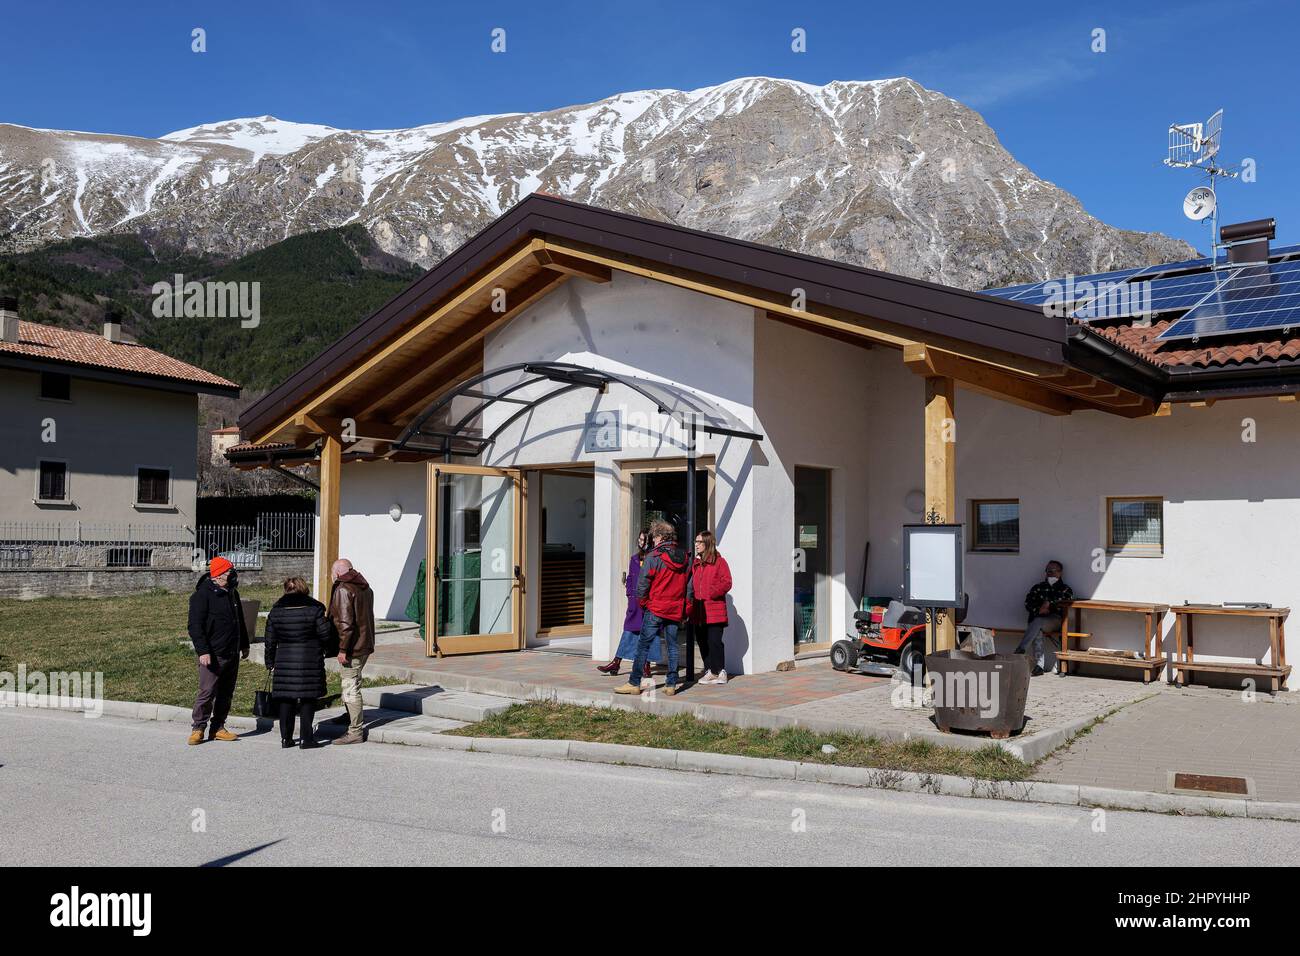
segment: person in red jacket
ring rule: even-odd
[[[728,622],[726,596],[733,584],[728,564],[717,550],[715,535],[706,529],[697,534],[694,541],[695,557],[691,584],[693,601],[691,623],[704,660],[705,672],[698,684],[726,684],[728,680],[725,665],[723,634]]]
[[[667,659],[667,670],[664,693],[670,696],[676,694],[678,658],[677,632],[679,625],[687,618],[687,578],[688,558],[684,549],[677,544],[675,528],[670,523],[660,520],[651,524],[650,533],[653,547],[642,564],[637,586],[637,599],[644,612],[634,663],[628,683],[620,685],[615,692],[619,694],[641,694],[641,682],[650,647],[662,636]]]

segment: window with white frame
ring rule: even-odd
[[[40,460],[37,490],[37,500],[45,502],[67,502],[68,483],[67,466],[66,462],[54,460]]]
[[[978,499],[971,501],[971,551],[1012,553],[1019,552],[1020,534],[1019,499]]]
[[[1160,554],[1163,550],[1163,498],[1147,496],[1107,497],[1107,551],[1116,554]]]
[[[171,474],[169,469],[162,468],[140,467],[137,471],[137,489],[136,504],[165,506],[171,504],[170,491]]]

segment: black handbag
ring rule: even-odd
[[[262,718],[273,719],[277,716],[276,711],[277,710],[271,690],[272,675],[269,669],[262,689],[255,691],[254,696],[253,712],[256,717]]]

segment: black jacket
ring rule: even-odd
[[[250,644],[238,590],[234,586],[233,572],[227,588],[221,588],[212,582],[209,574],[205,573],[199,580],[189,602],[188,633],[197,655],[210,654],[223,659],[229,659],[249,648]]]
[[[265,633],[265,665],[274,669],[272,692],[274,696],[289,698],[316,698],[324,695],[326,684],[324,662],[326,647],[332,636],[332,626],[323,604],[304,594],[290,593],[279,599],[269,613]]]

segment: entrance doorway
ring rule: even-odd
[[[795,467],[794,472],[794,544],[796,560],[794,578],[794,642],[796,651],[810,650],[820,646],[830,647],[830,621],[831,566],[830,557],[830,470],[808,467]]]
[[[624,483],[625,545],[624,566],[635,549],[638,534],[656,520],[667,520],[676,530],[679,542],[685,545],[687,504],[687,480],[685,463],[670,463],[623,466]],[[696,532],[706,529],[713,530],[711,526],[713,465],[712,460],[703,458],[697,461],[694,528]]]
[[[426,652],[431,656],[518,649],[520,645],[521,536],[519,530],[521,498],[520,474],[514,470],[430,462],[427,481],[427,513],[430,517],[426,542],[425,611],[426,619]]]
[[[592,618],[595,478],[592,469],[570,471],[555,469],[538,471],[541,508],[538,524],[539,554],[538,570],[537,633],[539,638],[550,640],[591,636]]]

